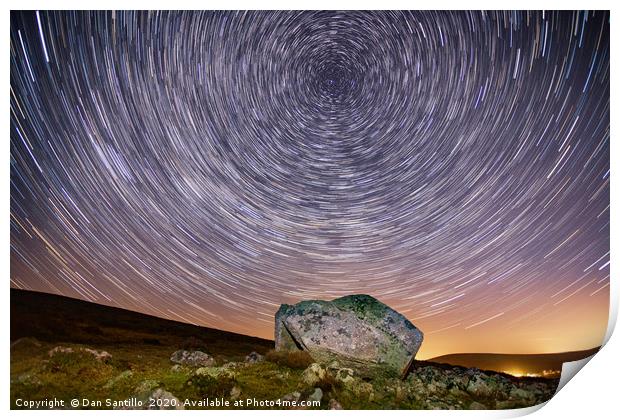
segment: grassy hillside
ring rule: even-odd
[[[218,398],[235,404],[253,400],[279,403],[271,406],[241,406],[245,408],[288,408],[281,405],[289,401],[319,401],[320,408],[337,407],[360,409],[420,409],[515,408],[537,404],[551,397],[558,381],[529,378],[516,378],[506,375],[427,362],[415,362],[406,380],[394,378],[376,378],[369,380],[353,376],[344,369],[315,365],[305,352],[274,352],[272,341],[162,319],[142,314],[54,295],[11,289],[11,406],[16,409],[23,408],[23,401],[43,401],[55,398],[68,403],[77,397],[80,401],[79,408],[84,408],[84,401],[116,402],[146,401],[154,396],[183,402],[186,408],[214,408],[190,405]],[[170,362],[171,355],[179,349],[204,352],[213,357],[213,366],[205,368],[183,366]],[[254,351],[267,357],[254,363],[246,363],[246,356]],[[106,405],[97,408],[113,408]]]
[[[273,341],[169,320],[122,309],[95,304],[62,296],[23,290],[11,289],[11,341],[21,337],[35,337],[39,340],[50,342],[66,342],[97,345],[111,344],[118,346],[144,345],[153,350],[165,348],[177,348],[189,337],[195,336],[209,344],[209,350],[227,356],[242,356],[254,350],[264,353],[275,346]]]

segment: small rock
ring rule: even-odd
[[[317,363],[313,363],[304,370],[302,374],[302,381],[307,385],[312,387],[319,383],[326,377],[327,371],[322,366]]]
[[[184,410],[184,404],[177,398],[169,392],[161,388],[158,388],[152,392],[147,401],[145,408],[151,410]]]
[[[321,401],[323,394],[322,390],[319,388],[315,388],[313,393],[308,397],[308,401]]]
[[[282,381],[284,381],[290,376],[289,373],[290,372],[280,372],[276,374],[275,377]]]
[[[194,367],[203,367],[214,366],[215,362],[214,358],[204,352],[198,351],[179,350],[171,354],[170,361],[176,364],[184,365]]]
[[[292,402],[295,401],[295,402],[299,401],[300,397],[301,397],[301,393],[297,391],[294,391],[294,392],[287,394],[280,398],[281,401],[288,401]]]
[[[247,363],[251,363],[249,364],[260,362],[264,360],[264,356],[260,354],[255,351],[252,351],[251,353],[246,356],[245,361]]]
[[[342,410],[343,408],[341,404],[338,401],[334,399],[330,399],[329,403],[328,404],[328,409],[333,410]]]
[[[48,352],[48,356],[51,357],[58,353],[64,353],[62,354],[72,353],[74,352],[73,348],[70,347],[56,346]]]
[[[480,397],[493,397],[494,391],[486,379],[486,375],[482,374],[478,374],[471,378],[467,387],[467,391],[471,394]]]
[[[354,373],[352,369],[346,368],[342,368],[337,370],[336,370],[334,374],[333,375],[336,381],[337,382],[345,386],[345,387],[349,384],[355,381]]]
[[[96,360],[104,362],[109,361],[112,357],[112,355],[106,351],[101,351],[88,348],[81,347],[76,350],[70,347],[56,346],[48,352],[49,357],[52,357],[56,354],[69,354],[77,352],[75,351],[83,352],[87,353],[95,357]]]
[[[112,355],[106,351],[100,351],[88,348],[84,348],[80,350],[88,353],[93,355],[98,361],[103,361],[101,362],[109,361],[112,357]]]
[[[186,371],[186,369],[185,367],[181,365],[175,364],[170,369],[171,372],[177,373]]]
[[[243,362],[234,362],[230,361],[232,362],[227,362],[221,366],[222,368],[229,369],[236,369],[245,366],[245,363]]]
[[[474,401],[469,405],[469,409],[472,410],[486,410],[488,409],[485,405],[475,401]]]
[[[130,410],[134,410],[138,409],[147,410],[184,410],[184,404],[171,393],[162,388],[159,387],[159,383],[153,380],[144,380],[134,389],[134,395],[129,398],[130,401],[135,401],[134,405],[120,406],[115,409]]]
[[[235,385],[231,390],[230,393],[230,397],[232,400],[236,400],[240,397],[241,393],[241,388]]]

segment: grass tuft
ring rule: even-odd
[[[265,356],[266,360],[272,362],[281,366],[285,366],[294,369],[304,369],[314,362],[312,358],[307,352],[298,350],[296,351],[281,351],[271,350]]]

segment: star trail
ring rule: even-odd
[[[609,301],[609,12],[443,11],[403,12],[270,11],[266,12],[39,12],[12,12],[10,39],[11,287],[44,291],[246,334],[272,338],[273,315],[279,304],[314,298],[329,299],[350,293],[368,293],[396,308],[426,333],[421,356],[463,351],[528,352],[561,351],[599,346],[606,326]]]

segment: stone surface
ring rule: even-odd
[[[161,388],[158,388],[151,393],[150,398],[147,399],[147,409],[154,410],[184,410],[184,404],[177,398],[171,393]],[[148,401],[156,401],[157,403],[148,404]]]
[[[170,361],[177,364],[194,367],[206,367],[215,365],[215,360],[209,355],[203,352],[199,351],[178,350],[171,355]]]
[[[232,400],[236,400],[240,397],[241,393],[241,388],[237,386],[233,386],[233,387],[230,392],[230,397]]]
[[[303,371],[302,376],[302,381],[307,385],[311,387],[316,385],[321,382],[325,378],[327,374],[327,370],[317,363],[313,363],[307,368]]]
[[[106,351],[100,351],[88,348],[83,348],[82,351],[86,352],[92,355],[99,361],[107,361],[111,360],[112,356],[111,354]]]
[[[126,400],[131,404],[115,407],[115,409],[126,410],[184,410],[184,404],[176,397],[171,393],[160,387],[160,383],[152,379],[148,379],[141,382],[135,387],[133,395]]]
[[[70,347],[57,346],[48,351],[48,357],[52,357],[57,354],[69,354],[77,352],[81,352],[86,353],[93,356],[97,361],[106,362],[112,359],[112,355],[106,351],[101,350],[101,351],[93,349],[83,347],[79,347],[76,349]]]
[[[233,370],[235,369],[239,369],[244,367],[246,363],[244,362],[226,362],[220,367],[227,369]]]
[[[314,389],[313,393],[309,395],[308,400],[309,401],[321,401],[321,400],[323,397],[323,392],[320,387],[319,389],[318,387]]]
[[[294,305],[281,305],[275,316],[275,338],[277,350],[305,350],[319,363],[327,364],[336,361],[342,366],[353,369],[359,374],[371,377],[376,375],[397,376],[405,375],[423,340],[423,334],[407,318],[369,295],[350,295],[330,301],[313,300],[300,302]]]
[[[281,401],[298,402],[301,396],[301,393],[297,391],[294,391],[294,392],[287,394],[280,398],[280,402]]]
[[[189,369],[190,368],[181,365],[175,364],[170,368],[170,371],[176,373],[183,372]]]
[[[343,408],[341,404],[336,400],[335,399],[331,399],[328,404],[328,409],[333,410],[342,410]]]
[[[345,386],[345,387],[349,384],[355,381],[354,373],[352,369],[346,368],[342,368],[337,370],[333,373],[333,377],[335,378],[336,382],[341,384]]]
[[[48,351],[48,356],[51,357],[59,353],[73,353],[74,349],[70,347],[58,346],[55,347]]]
[[[248,363],[253,363],[260,362],[264,360],[264,356],[260,354],[255,351],[253,351],[245,357],[245,362]]]

